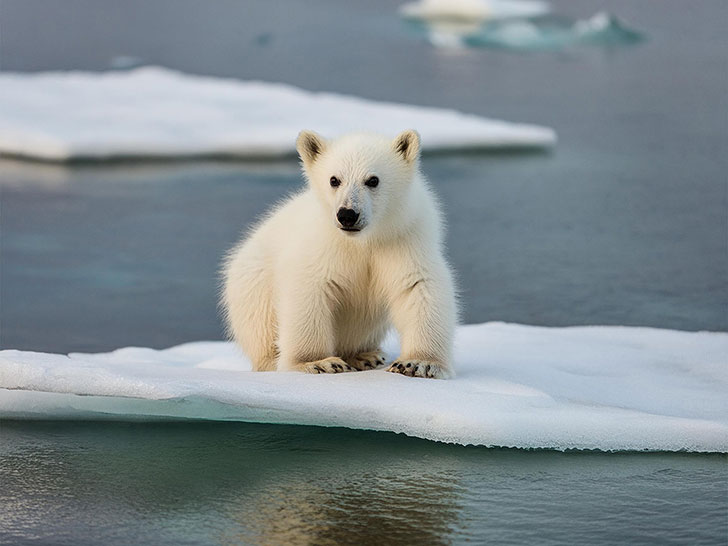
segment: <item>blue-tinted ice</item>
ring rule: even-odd
[[[477,33],[464,38],[464,43],[471,46],[490,47],[518,50],[557,50],[570,47],[588,45],[605,47],[634,44],[644,40],[643,34],[629,28],[613,15],[601,11],[590,18],[573,22],[563,18],[550,17],[528,20],[512,20],[488,23]]]
[[[575,21],[564,17],[551,15],[533,18],[514,18],[498,19],[481,22],[430,21],[416,24],[418,28],[426,32],[431,43],[438,47],[481,47],[519,51],[558,51],[581,46],[614,47],[636,44],[645,40],[644,34],[629,27],[615,16],[605,12],[599,12],[591,17]]]

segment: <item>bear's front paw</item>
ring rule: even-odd
[[[360,353],[351,358],[347,358],[347,362],[352,366],[358,370],[364,370],[375,369],[386,364],[386,359],[385,355],[382,351],[378,350],[374,351]]]
[[[348,364],[340,358],[336,357],[329,357],[321,360],[303,363],[299,367],[300,371],[316,374],[325,373],[338,373],[356,371],[355,368]]]
[[[444,379],[450,377],[449,371],[442,365],[434,362],[411,359],[402,359],[400,358],[391,364],[391,366],[385,371],[401,374],[412,377]]]

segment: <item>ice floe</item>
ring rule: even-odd
[[[503,122],[452,110],[373,101],[351,96],[306,91],[289,85],[191,75],[157,67],[145,67],[127,71],[89,72],[0,73],[0,154],[58,161],[123,157],[229,156],[245,158],[263,158],[293,155],[296,135],[302,128],[309,128],[331,137],[357,130],[396,134],[408,126],[420,131],[424,151],[553,146],[556,139],[554,131],[541,126]]]
[[[127,420],[205,419],[334,426],[397,432],[432,440],[464,444],[527,448],[728,452],[728,333],[686,332],[634,327],[590,327],[548,328],[499,323],[460,326],[456,340],[457,377],[452,380],[413,379],[380,370],[332,375],[251,372],[248,362],[227,342],[196,342],[167,349],[127,348],[104,354],[47,354],[10,350],[0,351],[0,418],[43,419],[104,419]],[[397,342],[392,335],[385,346],[390,356],[396,356]]]
[[[645,39],[642,34],[630,28],[614,16],[605,12],[600,12],[587,19],[574,21],[562,18],[544,18],[533,20],[512,20],[493,23],[482,27],[479,32],[473,32],[464,38],[464,43],[469,46],[488,47],[527,51],[532,50],[558,50],[578,46],[599,46],[606,47],[635,44]]]
[[[534,12],[529,14],[525,9],[523,15],[519,15],[516,9],[511,12],[503,10],[501,17],[464,17],[459,18],[442,16],[422,17],[408,17],[410,26],[427,36],[428,41],[436,47],[448,49],[459,49],[468,47],[501,49],[517,51],[557,51],[584,46],[593,46],[605,48],[635,44],[645,40],[644,34],[629,27],[614,15],[604,12],[599,12],[589,18],[576,20],[563,16]]]
[[[405,17],[415,19],[431,21],[438,20],[463,21],[475,21],[479,22],[497,19],[534,17],[549,13],[550,7],[548,3],[540,0],[420,0],[415,2],[406,3],[400,7],[400,13]]]

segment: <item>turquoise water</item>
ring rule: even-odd
[[[289,82],[311,90],[333,90],[372,98],[451,107],[488,116],[553,126],[561,139],[553,153],[429,156],[422,165],[441,197],[449,225],[448,252],[460,280],[464,323],[500,320],[542,325],[627,324],[694,330],[728,330],[728,125],[727,36],[728,4],[722,1],[639,3],[628,1],[553,2],[561,13],[580,19],[604,8],[647,36],[645,42],[626,48],[519,54],[481,49],[450,51],[436,49],[396,18],[393,2],[259,2],[178,0],[150,2],[2,0],[2,70],[106,69],[123,55],[195,73]],[[0,542],[50,544],[143,543],[352,543],[725,544],[728,540],[728,481],[725,456],[526,452],[446,446],[383,433],[245,424],[77,424],[0,422]],[[187,341],[222,337],[216,308],[217,270],[221,255],[266,208],[302,184],[296,163],[191,162],[42,165],[0,159],[0,347],[45,351],[102,351],[128,345],[164,347]]]
[[[446,544],[458,543],[531,544],[725,544],[728,531],[726,507],[728,465],[724,455],[563,453],[481,449],[442,445],[392,434],[309,427],[226,424],[3,423],[0,450],[0,542],[18,544],[95,544],[118,543],[163,544]]]

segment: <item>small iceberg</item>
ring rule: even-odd
[[[642,34],[629,28],[614,16],[601,11],[588,19],[573,22],[559,18],[543,18],[532,20],[517,20],[497,22],[485,25],[477,33],[473,33],[463,38],[463,42],[470,46],[499,48],[524,51],[545,50],[561,50],[570,47],[589,45],[605,47],[635,44],[641,42],[644,38]]]
[[[549,3],[539,0],[421,0],[405,4],[400,7],[400,14],[406,18],[425,21],[480,22],[499,19],[536,17],[546,14],[550,11]]]
[[[455,345],[456,379],[448,380],[409,378],[379,370],[331,375],[255,372],[232,344],[225,342],[195,342],[167,349],[127,348],[103,354],[49,354],[10,350],[0,351],[0,419],[133,420],[216,420],[332,426],[395,432],[436,441],[487,446],[566,450],[728,452],[728,333],[687,332],[635,327],[585,327],[551,328],[499,323],[459,326]],[[384,347],[390,358],[397,355],[397,339],[391,335]]]
[[[549,148],[557,142],[554,131],[545,127],[494,120],[453,110],[373,101],[339,94],[310,92],[289,85],[191,75],[157,67],[145,67],[126,71],[92,72],[0,73],[0,154],[54,161],[132,157],[162,157],[221,156],[243,158],[270,158],[295,155],[295,138],[301,129],[310,128],[330,137],[353,131],[371,131],[395,135],[404,128],[416,128],[421,134],[424,151],[453,151],[501,148]]]
[[[613,47],[641,43],[645,38],[643,34],[630,28],[613,15],[604,12],[600,12],[587,19],[575,21],[564,17],[534,13],[530,15],[486,18],[480,19],[475,18],[469,19],[435,18],[418,20],[410,23],[417,31],[425,34],[432,45],[443,48],[454,49],[469,47],[476,48],[480,47],[518,51],[553,51],[582,46]]]
[[[538,0],[421,0],[402,5],[398,12],[417,30],[427,34],[429,41],[436,47],[447,49],[465,48],[464,37],[477,34],[485,23],[492,21],[537,17],[550,13],[549,3]]]

